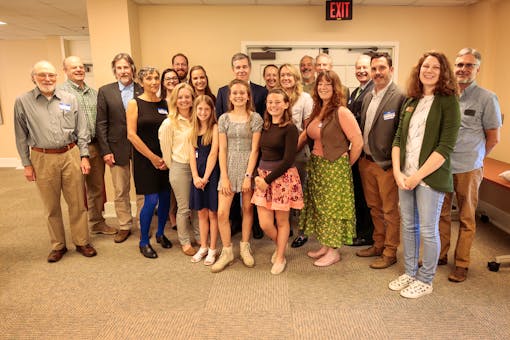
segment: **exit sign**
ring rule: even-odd
[[[343,1],[326,1],[326,20],[352,20],[352,0],[345,0]]]

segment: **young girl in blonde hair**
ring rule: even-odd
[[[218,154],[218,129],[213,99],[207,95],[199,95],[194,102],[192,113],[192,128],[190,136],[191,147],[190,154],[190,165],[192,174],[193,182],[191,186],[190,203],[190,208],[198,211],[201,246],[197,253],[191,259],[192,262],[198,262],[207,255],[204,262],[205,265],[213,265],[216,259],[216,243],[218,235],[218,222],[217,218],[218,202],[218,194],[217,189],[219,177]],[[210,231],[210,246],[207,248],[208,235]]]

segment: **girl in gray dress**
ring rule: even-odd
[[[240,255],[243,262],[247,267],[253,267],[255,263],[251,251],[249,240],[253,222],[253,207],[250,202],[253,191],[253,174],[257,163],[259,143],[263,121],[259,114],[252,111],[252,101],[250,87],[248,83],[242,80],[235,79],[229,83],[229,91],[230,111],[219,117],[219,145],[220,179],[218,187],[218,217],[220,236],[223,244],[223,248],[219,259],[211,268],[212,272],[219,272],[232,263],[234,259],[231,240],[231,232],[229,218],[229,212],[235,192],[242,192],[242,239],[240,243]]]

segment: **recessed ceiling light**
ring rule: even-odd
[[[2,21],[0,21],[0,25],[5,25],[8,24]]]

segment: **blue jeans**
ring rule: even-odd
[[[404,249],[404,261],[406,274],[428,284],[432,283],[437,267],[437,262],[439,257],[440,247],[440,240],[438,226],[441,209],[445,193],[437,191],[429,187],[419,185],[413,190],[403,190],[399,189],[399,194],[402,234]],[[418,263],[420,247],[420,233],[423,238],[423,264],[421,268],[418,267]]]

